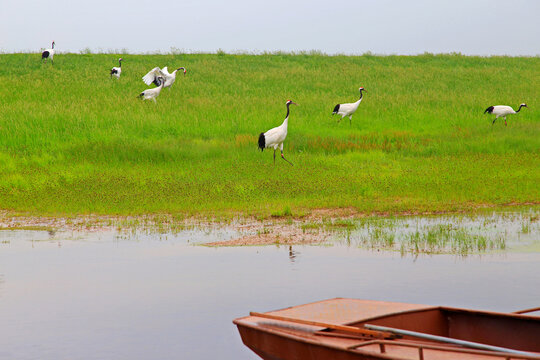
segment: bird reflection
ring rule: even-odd
[[[289,247],[289,261],[290,259],[291,263],[294,263],[296,259],[300,252],[293,250],[293,248],[291,244]]]

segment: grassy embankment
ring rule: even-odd
[[[322,207],[352,207],[364,212],[453,211],[482,206],[540,202],[540,58],[482,58],[453,55],[404,57],[289,55],[125,55],[121,80],[109,79],[108,70],[117,64],[117,54],[56,54],[54,67],[40,64],[40,54],[1,54],[0,59],[0,189],[0,209],[37,214],[133,214],[166,212],[271,214],[289,209],[294,213]],[[171,90],[165,88],[156,104],[138,101],[137,94],[146,88],[140,77],[155,66],[188,67],[187,75],[179,78]],[[257,152],[257,134],[282,123],[287,98],[299,103],[291,112],[285,154],[294,168],[278,158],[274,167],[271,151]],[[360,85],[368,91],[350,126],[347,118],[339,125],[331,114],[335,103],[356,101]],[[501,121],[491,126],[492,116],[482,115],[488,105],[503,104],[514,106],[526,101],[531,108],[508,118],[508,127]]]

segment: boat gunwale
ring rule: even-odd
[[[418,313],[435,310],[458,313],[466,313],[472,315],[476,314],[480,315],[497,316],[509,318],[514,318],[526,320],[540,321],[540,316],[524,314],[510,313],[469,309],[458,308],[446,306],[433,306],[425,305],[428,307],[423,308],[399,311],[370,317],[348,322],[344,323],[343,325],[351,326],[351,324],[355,324],[361,322],[366,322],[374,320],[377,320],[389,317],[403,315],[407,314]]]

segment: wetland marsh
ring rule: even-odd
[[[474,216],[456,215],[422,217],[307,220],[294,225],[298,232],[313,231],[325,232],[324,241],[316,243],[278,241],[270,245],[234,246],[214,246],[247,236],[256,236],[268,223],[247,220],[217,224],[178,224],[143,226],[124,226],[131,221],[113,222],[100,230],[87,226],[45,226],[44,222],[34,230],[3,230],[0,235],[0,359],[83,359],[184,358],[204,360],[217,357],[225,359],[255,359],[254,355],[242,344],[231,320],[252,311],[265,311],[332,297],[347,297],[508,311],[534,307],[539,299],[540,245],[538,211],[530,209],[521,212],[495,213]],[[433,232],[448,233],[448,243],[432,252],[417,251],[401,252],[400,242],[408,243],[411,235],[429,239]],[[465,256],[456,243],[476,236],[483,233],[487,244],[502,237],[505,246],[470,248]],[[381,239],[379,232],[394,234],[393,247]],[[281,219],[284,227],[291,221]]]
[[[0,280],[0,359],[251,359],[255,357],[241,343],[231,320],[252,311],[265,311],[332,297],[347,297],[508,311],[538,306],[540,262],[539,228],[540,180],[540,123],[538,114],[540,61],[538,57],[476,57],[459,55],[379,56],[326,56],[322,54],[191,54],[141,55],[119,54],[58,54],[54,66],[39,65],[39,54],[0,54],[0,81],[10,86],[0,88]],[[258,133],[282,122],[287,98],[301,105],[292,110],[285,152],[295,166],[272,162],[271,152],[257,152]],[[156,104],[137,101],[136,96],[146,88],[140,77],[155,66],[186,67],[189,73],[161,94]],[[525,100],[531,107],[501,125],[482,113],[493,103],[519,104]],[[368,91],[351,124],[346,121],[337,124],[331,113],[335,103],[355,100],[360,85]],[[124,59],[121,79],[110,79],[109,70],[120,56]]]

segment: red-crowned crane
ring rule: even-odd
[[[355,102],[354,103],[338,104],[336,105],[332,114],[333,115],[337,114],[342,116],[341,117],[338,121],[338,124],[345,116],[349,116],[350,124],[352,124],[352,116],[358,108],[363,98],[363,94],[362,91],[367,91],[362,87],[360,87],[359,90],[360,94],[360,98]]]
[[[175,70],[171,73],[169,73],[167,67],[162,68],[156,67],[151,70],[142,78],[145,83],[149,85],[153,83],[157,86],[160,86],[159,77],[163,78],[165,82],[164,87],[171,87],[174,83],[176,79],[176,75],[178,70],[183,70],[184,77],[187,71],[183,66]]]
[[[119,65],[119,67],[113,67],[110,72],[111,77],[111,79],[113,75],[114,76],[118,79],[119,79],[122,71],[121,64],[121,62],[124,60],[121,58],[118,59]]]
[[[507,126],[506,115],[516,114],[520,111],[522,107],[528,107],[525,103],[521,103],[517,111],[514,111],[512,107],[504,105],[500,105],[492,106],[488,107],[484,112],[484,114],[486,113],[491,114],[495,114],[496,118],[492,121],[492,126],[498,118],[502,116],[504,118],[505,122],[505,126]]]
[[[290,104],[297,105],[297,104],[290,100],[286,101],[287,113],[285,119],[281,125],[277,127],[271,129],[259,135],[258,144],[259,149],[262,151],[266,148],[274,148],[274,165],[275,163],[275,153],[278,147],[280,148],[281,154],[282,159],[289,163],[290,165],[294,165],[284,157],[283,150],[283,143],[287,135],[288,123],[289,115],[290,111],[289,108]]]
[[[165,82],[163,78],[159,77],[158,79],[161,85],[155,88],[145,90],[139,94],[139,98],[146,100],[150,99],[156,102],[156,98],[160,93],[164,86]]]
[[[54,64],[53,59],[55,50],[54,49],[55,43],[53,40],[52,45],[53,46],[49,49],[45,49],[42,53],[42,63],[47,61],[46,60],[49,58],[51,60],[51,64]]]

